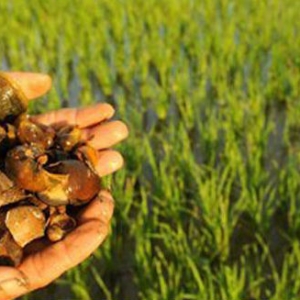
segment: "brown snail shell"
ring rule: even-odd
[[[46,232],[48,237],[50,241],[54,242],[58,241],[62,239],[71,231],[76,227],[76,220],[64,213],[55,213],[49,217],[49,221]]]
[[[78,127],[70,126],[62,126],[57,132],[57,138],[56,142],[65,152],[69,152],[70,151],[77,145],[82,141],[82,132]]]
[[[89,201],[95,197],[99,192],[101,187],[100,182],[98,175],[91,170],[84,162],[70,159],[70,160],[61,161],[47,170],[52,174],[63,175],[68,176],[68,180],[67,185],[64,186],[64,190],[69,203],[73,205],[80,205],[85,203]],[[49,197],[47,204],[54,205],[50,202],[51,197]]]
[[[97,174],[97,169],[96,171],[98,160],[98,151],[94,148],[86,144],[87,145],[82,145],[77,148],[75,152],[75,156],[78,157],[79,160],[85,162],[92,171],[96,174]]]
[[[7,74],[0,72],[0,121],[5,119],[8,117],[13,117],[17,116],[26,111],[28,104],[28,100],[16,82],[10,78]]]
[[[69,159],[69,160],[61,161],[47,168],[48,174],[55,178],[61,178],[65,180],[62,180],[56,184],[49,185],[49,188],[36,194],[41,200],[49,205],[55,206],[71,204],[74,205],[81,205],[93,199],[98,193],[101,187],[98,175],[91,170],[84,162]]]
[[[53,128],[34,122],[30,119],[28,115],[22,114],[17,119],[15,123],[17,130],[17,134],[19,141],[23,144],[36,144],[40,146],[45,149],[50,148],[54,142],[55,132]]]
[[[44,153],[43,149],[37,146],[22,145],[14,148],[8,152],[5,162],[6,173],[10,179],[12,179],[18,187],[31,191],[36,192],[44,190],[48,187],[49,183],[48,175],[46,171],[41,167],[37,159],[42,156]]]
[[[23,247],[32,241],[44,235],[44,231],[46,223],[45,217],[42,211],[38,207],[30,206],[21,206],[10,209],[6,214],[5,224],[8,229],[13,237],[15,241],[19,246]]]
[[[26,198],[24,191],[14,185],[14,184],[4,173],[0,171],[0,207],[4,206],[8,204],[14,203]]]
[[[38,198],[47,204],[55,206],[70,204],[77,205],[83,204],[91,200],[100,191],[100,181],[98,175],[85,163],[81,161],[71,159],[58,162],[49,166],[45,169],[40,161],[44,159],[43,149],[35,145],[22,145],[16,147],[8,152],[5,162],[6,173],[10,179],[14,181],[17,187],[32,192],[37,192]]]
[[[22,189],[19,188],[14,186],[15,187],[10,188],[7,190],[0,192],[0,207],[10,204],[18,202],[26,198],[27,197]]]
[[[4,231],[0,232],[0,265],[11,266],[15,266],[20,264],[23,255],[23,251],[21,247],[15,242],[11,234],[7,231]]]

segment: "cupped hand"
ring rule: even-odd
[[[82,212],[78,218],[78,227],[61,241],[45,246],[40,247],[39,251],[29,253],[18,267],[0,267],[0,300],[13,299],[34,290],[45,286],[57,278],[66,271],[77,265],[92,254],[104,240],[108,234],[110,222],[113,213],[114,203],[112,196],[109,191],[103,190],[99,194]],[[108,104],[97,104],[90,107],[79,109],[68,108],[59,110],[36,116],[33,118],[39,122],[48,125],[62,122],[79,126],[83,132],[84,138],[88,140],[90,144],[98,150],[98,159],[97,170],[100,177],[114,172],[123,166],[123,159],[120,153],[110,148],[127,137],[128,130],[125,124],[119,121],[108,121],[114,114],[114,108]],[[46,93],[51,88],[51,78],[47,75],[31,73],[9,72],[8,75],[18,82],[28,99],[34,99]]]

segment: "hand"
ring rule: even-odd
[[[78,227],[61,241],[53,244],[42,245],[37,252],[30,252],[19,266],[15,268],[11,267],[0,267],[0,300],[13,299],[34,290],[45,286],[57,278],[63,273],[69,269],[77,265],[93,253],[104,240],[108,234],[110,222],[113,212],[114,202],[110,192],[104,190],[100,192],[99,197],[91,202],[82,212],[78,218]],[[109,104],[98,104],[91,107],[80,109],[64,109],[33,117],[38,121],[47,125],[55,123],[65,122],[78,125],[82,130],[85,138],[89,139],[91,145],[98,149],[98,161],[97,170],[100,177],[111,173],[122,167],[123,163],[123,157],[116,151],[107,149],[114,145],[127,137],[128,133],[126,125],[119,121],[103,122],[110,119],[114,115],[114,110]],[[51,86],[51,80],[47,75],[28,73],[16,73],[10,72],[9,75],[18,82],[25,94],[29,99],[33,99],[46,93]]]

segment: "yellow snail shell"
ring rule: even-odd
[[[0,72],[0,121],[1,121],[8,117],[13,116],[11,117],[17,116],[26,111],[27,109],[28,100],[17,83],[4,73]]]

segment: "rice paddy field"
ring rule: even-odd
[[[300,2],[292,0],[72,0],[2,0],[0,4],[0,60],[2,70],[19,70],[49,73],[53,79],[53,88],[49,94],[32,105],[31,112],[37,113],[68,106],[76,107],[89,105],[98,102],[109,102],[117,108],[117,118],[124,120],[130,128],[130,138],[118,147],[126,159],[126,167],[111,178],[116,207],[109,238],[93,256],[46,288],[23,297],[22,299],[107,300],[235,300],[256,299],[289,300],[300,299],[300,26]]]

